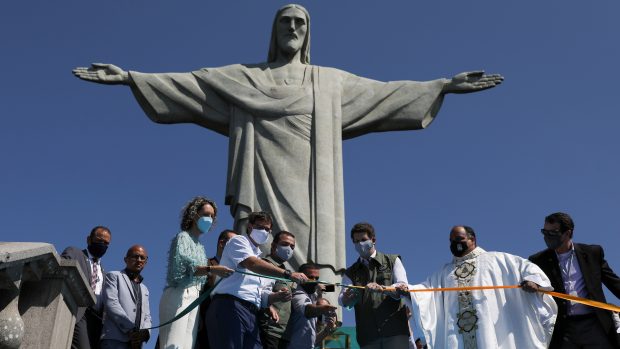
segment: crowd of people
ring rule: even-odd
[[[526,259],[502,252],[488,252],[478,246],[474,229],[464,225],[454,226],[449,233],[450,251],[454,257],[420,284],[410,285],[400,255],[377,251],[378,235],[372,225],[365,222],[354,224],[349,235],[360,257],[344,272],[342,283],[337,285],[320,282],[320,266],[309,261],[294,271],[287,269],[287,262],[293,255],[296,244],[294,232],[272,232],[273,218],[268,212],[254,212],[249,215],[247,231],[224,230],[218,235],[216,255],[208,259],[199,236],[212,230],[217,219],[216,203],[203,197],[195,197],[182,209],[179,232],[170,243],[165,289],[159,303],[159,324],[175,320],[160,327],[156,348],[269,349],[311,349],[317,347],[341,325],[337,317],[338,306],[355,310],[356,340],[363,349],[450,348],[619,348],[620,344],[618,317],[610,311],[551,297],[542,291],[550,290],[606,303],[602,284],[620,299],[620,279],[606,263],[602,246],[573,243],[574,223],[568,214],[560,212],[546,216],[541,232],[547,248]],[[125,270],[105,272],[100,261],[111,242],[111,230],[99,225],[88,234],[86,250],[68,246],[61,257],[77,260],[97,298],[94,305],[78,310],[71,348],[139,348],[150,339],[153,323],[150,313],[149,292],[140,275],[148,260],[148,253],[142,245],[130,246],[125,257]],[[505,289],[475,290],[476,285],[519,286],[520,290]],[[331,304],[324,293],[333,292],[335,286],[341,286],[337,304]],[[410,319],[419,327],[424,336],[413,341]],[[268,255],[261,257],[260,246],[268,242],[273,237]],[[427,291],[438,288],[455,288],[448,292]],[[199,307],[190,307],[200,297],[204,298]]]

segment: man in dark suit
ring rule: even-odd
[[[620,279],[611,269],[605,259],[603,248],[598,245],[577,244],[572,241],[574,226],[573,221],[569,215],[558,211],[546,217],[544,227],[541,231],[548,248],[529,257],[531,261],[538,265],[548,276],[555,291],[602,302],[606,302],[602,287],[603,283],[616,297],[620,298]],[[557,298],[558,308],[558,314],[550,348],[619,348],[615,335],[615,328],[611,312],[605,310],[563,300]]]
[[[87,248],[82,250],[72,246],[65,249],[61,256],[67,259],[72,259],[77,261],[98,300],[93,306],[79,309],[76,315],[76,322],[71,347],[73,349],[94,349],[99,348],[99,343],[102,325],[101,318],[102,305],[100,300],[103,287],[103,278],[104,272],[101,266],[101,258],[105,253],[111,241],[111,232],[107,227],[101,226],[96,226],[91,231],[86,240],[87,244]]]
[[[114,271],[106,273],[102,300],[103,306],[103,326],[101,340],[101,349],[133,349],[142,348],[142,344],[150,338],[151,319],[149,301],[149,292],[140,274],[149,259],[146,250],[141,245],[134,245],[128,250],[125,258],[126,268],[121,271]]]

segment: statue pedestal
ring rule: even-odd
[[[52,244],[42,243],[0,242],[0,348],[70,348],[78,307],[86,307],[95,303],[95,297],[77,262],[60,258]]]

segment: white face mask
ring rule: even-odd
[[[275,251],[275,255],[279,258],[284,261],[288,261],[293,255],[294,250],[289,246],[284,246],[278,245]]]
[[[261,245],[267,242],[269,236],[269,232],[263,229],[259,230],[257,229],[253,229],[250,234],[250,237],[259,245]]]

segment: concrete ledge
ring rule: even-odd
[[[66,260],[59,257],[53,245],[45,243],[19,242],[0,242],[0,348],[69,348],[79,307],[86,307],[95,303],[95,296],[90,288],[89,283],[76,261]]]

